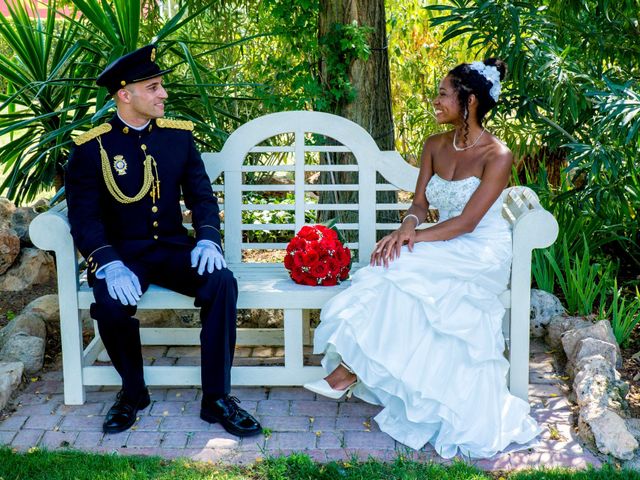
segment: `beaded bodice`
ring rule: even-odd
[[[471,197],[480,184],[480,178],[473,176],[458,180],[446,180],[434,173],[429,182],[426,189],[426,195],[431,207],[439,209],[440,221],[456,216],[460,214]]]

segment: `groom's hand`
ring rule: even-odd
[[[197,267],[198,274],[203,275],[205,267],[209,274],[215,270],[213,269],[220,270],[226,267],[226,263],[222,254],[218,246],[213,241],[207,240],[201,240],[197,242],[196,246],[191,253],[191,265],[193,268]]]

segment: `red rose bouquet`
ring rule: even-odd
[[[313,226],[305,226],[292,238],[287,247],[284,262],[285,267],[289,270],[291,278],[297,283],[305,285],[317,285],[330,286],[348,278],[351,261],[351,254],[349,248],[343,246],[336,231],[323,225],[315,225]]]

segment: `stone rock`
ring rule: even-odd
[[[46,283],[55,278],[55,263],[52,255],[36,248],[24,248],[14,264],[0,279],[0,291],[20,291],[32,287],[33,285]]]
[[[640,471],[640,455],[637,454],[630,460],[622,463],[621,467],[625,469],[628,471]]]
[[[7,324],[0,332],[0,348],[2,348],[12,336],[21,334],[38,337],[44,340],[46,339],[46,328],[45,323],[40,316],[29,314],[21,313]]]
[[[200,327],[199,309],[175,310],[151,310],[141,309],[136,312],[135,316],[140,322],[141,327],[158,327],[171,328],[194,327]],[[81,310],[80,317],[83,330],[93,331],[94,326],[93,321],[88,310]]]
[[[594,323],[582,317],[575,317],[560,315],[551,318],[546,328],[546,334],[545,341],[552,349],[557,349],[562,347],[562,335],[566,332],[570,330],[584,328],[592,325]]]
[[[22,310],[21,315],[32,315],[41,318],[45,323],[48,331],[59,328],[60,314],[59,310],[58,297],[56,294],[50,294],[39,297],[32,301]]]
[[[14,263],[20,252],[20,240],[15,231],[9,228],[0,226],[0,275],[4,274]]]
[[[134,316],[139,320],[141,327],[179,327],[179,325],[173,310],[138,310]]]
[[[627,428],[632,435],[637,439],[640,439],[640,418],[626,418],[625,421]]]
[[[563,314],[565,310],[559,299],[552,294],[542,290],[532,289],[531,292],[530,330],[532,336],[539,338],[545,336],[545,328],[554,317]]]
[[[582,438],[590,443],[594,443],[597,448],[601,453],[608,454],[622,460],[629,460],[633,458],[634,452],[638,447],[638,442],[628,430],[624,420],[617,413],[605,408],[588,408],[580,410],[578,425],[578,431]]]
[[[0,227],[4,226],[7,227],[9,226],[12,216],[16,208],[13,202],[5,197],[0,197]]]
[[[0,361],[0,410],[5,407],[11,395],[21,382],[24,369],[24,365],[20,362],[4,362]]]
[[[615,382],[617,373],[612,364],[608,362],[601,356],[595,356],[584,360],[577,372],[574,379],[573,385],[573,389],[578,405],[582,407],[597,404],[603,407],[607,404],[607,394],[609,384]]]
[[[15,361],[22,362],[26,373],[31,374],[36,373],[42,369],[45,349],[45,341],[41,338],[21,333],[11,336],[0,350],[0,359],[7,361]]]
[[[577,328],[567,331],[562,337],[562,344],[568,359],[574,362],[578,351],[578,346],[583,339],[590,338],[600,340],[615,345],[618,360],[621,356],[611,325],[608,320],[601,320],[590,326],[583,328]]]
[[[238,327],[247,328],[273,328],[282,327],[284,324],[283,310],[259,309],[242,309],[238,311]]]
[[[596,355],[600,355],[613,365],[619,368],[622,362],[616,344],[590,337],[582,340],[577,345],[575,357],[572,362],[576,364],[580,362],[582,359]]]
[[[173,314],[179,327],[201,327],[200,318],[200,309],[177,309],[173,310]]]
[[[29,226],[31,222],[39,213],[32,207],[18,207],[13,213],[11,219],[11,226],[18,236],[23,247],[28,246],[33,246],[29,234]]]
[[[620,375],[609,361],[600,355],[582,358],[576,367],[577,372],[573,384],[573,393],[576,403],[583,408],[598,404],[601,408],[608,408],[620,414],[626,414],[628,407],[626,399],[629,389],[629,385],[620,379]]]

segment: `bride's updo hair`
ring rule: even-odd
[[[467,102],[470,95],[474,94],[478,101],[478,106],[476,112],[476,119],[480,125],[488,111],[494,107],[497,103],[491,95],[491,90],[494,86],[491,81],[476,69],[472,68],[470,63],[462,63],[448,72],[457,95],[465,124],[465,130],[469,130],[467,122],[468,112]],[[499,73],[501,83],[506,75],[506,65],[502,60],[494,58],[490,58],[483,61],[484,65],[495,67]]]

